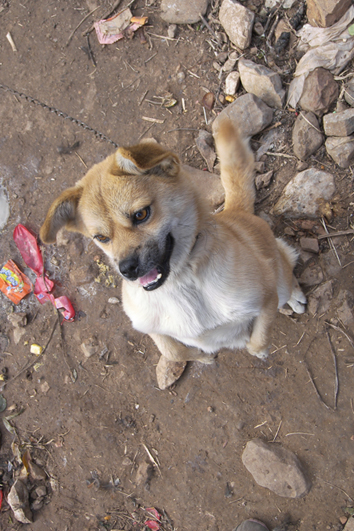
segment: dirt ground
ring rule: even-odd
[[[73,233],[64,245],[43,246],[46,268],[56,283],[56,293],[69,295],[78,314],[75,322],[57,326],[44,356],[29,371],[19,372],[35,359],[28,347],[34,342],[46,346],[57,319],[50,304],[41,306],[32,294],[15,308],[2,294],[0,300],[0,367],[9,378],[2,392],[9,406],[1,415],[21,414],[11,420],[19,436],[15,440],[47,474],[46,480],[29,480],[31,493],[40,484],[48,488],[43,507],[34,512],[34,523],[25,526],[32,531],[140,530],[148,516],[145,508],[156,507],[163,516],[163,530],[230,531],[245,518],[258,517],[272,529],[286,523],[291,531],[342,530],[339,520],[353,504],[354,436],[353,386],[354,352],[346,337],[336,329],[329,330],[338,365],[339,392],[338,407],[334,410],[334,363],[324,321],[332,320],[344,330],[337,314],[336,298],[341,289],[353,291],[353,248],[351,235],[334,239],[342,267],[325,239],[320,241],[320,252],[298,266],[299,275],[310,264],[321,266],[325,280],[334,280],[334,296],[330,309],[323,315],[277,316],[269,359],[263,363],[244,352],[222,351],[213,365],[191,363],[173,390],[161,391],[156,388],[155,366],[160,356],[149,338],[134,331],[120,304],[108,304],[109,297],[120,297],[120,280],[112,270],[101,274],[101,283],[94,280],[100,273],[98,260],[106,261],[94,244]],[[91,32],[90,43],[96,66],[87,54],[88,42],[82,33],[110,8],[111,3],[92,0],[61,1],[1,0],[0,83],[38,99],[90,125],[120,145],[134,143],[148,135],[176,151],[183,161],[200,168],[206,167],[194,144],[198,129],[208,129],[200,102],[207,89],[217,94],[220,84],[209,31],[198,24],[178,27],[177,40],[169,41],[153,35],[167,35],[167,25],[159,18],[159,2],[134,1],[133,14],[149,16],[148,43],[143,45],[139,36],[103,48]],[[37,233],[53,198],[84,175],[87,168],[112,153],[114,146],[96,138],[93,133],[25,99],[0,89],[0,183],[8,198],[11,216],[1,234],[0,263],[12,258],[23,268],[24,264],[11,236],[16,225],[22,223]],[[246,442],[255,437],[281,444],[298,455],[313,486],[303,499],[284,499],[257,485],[242,464],[241,455]],[[350,229],[352,210],[352,172],[336,167],[321,148],[310,164],[330,171],[335,175],[337,191],[331,230]],[[276,170],[271,186],[257,195],[257,210],[268,213],[286,183],[297,172],[294,158],[266,157],[266,169]],[[6,496],[19,466],[10,447],[14,438],[1,421],[0,476]],[[312,235],[300,230],[291,219],[273,219],[276,233],[297,247],[300,234]],[[13,341],[13,329],[6,316],[13,311],[27,312],[28,324],[18,345]],[[274,113],[290,155],[291,129],[296,114],[286,110]],[[4,499],[0,515],[0,530],[21,529]],[[87,359],[79,347],[85,339],[96,336],[99,353]],[[170,110],[148,102],[169,92],[179,101]],[[286,82],[296,59],[283,55],[283,63],[275,58]],[[262,62],[262,50],[267,52],[263,40],[252,39],[260,54],[245,56]],[[70,34],[88,13],[101,3],[101,7],[80,26],[67,46]],[[314,391],[306,366],[310,371],[327,409]],[[5,35],[10,32],[17,49],[14,53]],[[143,116],[163,120],[163,124],[144,121]],[[179,72],[186,74],[181,85],[176,77]],[[348,334],[354,332],[350,324],[344,328]],[[214,114],[224,108],[217,102]],[[81,143],[71,152],[66,148]],[[262,2],[252,2],[258,10]],[[293,228],[292,236],[283,231]],[[209,120],[215,115],[207,110]]]

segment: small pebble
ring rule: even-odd
[[[176,37],[177,29],[177,25],[175,24],[170,24],[167,31],[168,37],[174,39]]]

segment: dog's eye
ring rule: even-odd
[[[100,234],[98,234],[94,236],[94,239],[96,239],[101,243],[108,243],[110,240],[110,238],[102,235]]]
[[[146,207],[134,213],[132,218],[134,223],[134,224],[138,224],[148,220],[147,219],[149,218],[151,211],[150,207]]]

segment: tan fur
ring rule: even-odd
[[[275,239],[267,223],[262,219],[254,215],[254,191],[253,156],[247,144],[227,119],[222,122],[215,139],[221,166],[221,178],[225,191],[225,206],[223,211],[216,215],[211,214],[201,191],[197,190],[186,172],[181,168],[177,156],[155,143],[142,143],[129,148],[119,148],[117,152],[92,168],[76,186],[63,192],[50,208],[40,233],[42,240],[47,243],[55,241],[56,234],[61,227],[80,232],[91,238],[110,258],[113,264],[123,276],[123,300],[124,308],[135,328],[151,336],[163,356],[172,361],[197,360],[209,362],[220,348],[241,348],[245,346],[251,354],[263,358],[267,355],[271,329],[278,308],[288,302],[296,312],[303,313],[306,300],[292,272],[296,259],[296,252],[282,241]]]

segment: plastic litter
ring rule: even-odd
[[[62,296],[55,298],[53,294],[51,293],[54,287],[54,282],[48,278],[45,272],[42,255],[38,245],[36,236],[25,227],[20,224],[15,227],[13,235],[14,240],[19,250],[26,265],[36,273],[37,277],[34,288],[34,293],[39,302],[42,304],[49,300],[63,315],[65,321],[73,321],[75,316],[75,311],[68,297]]]
[[[26,275],[20,271],[16,264],[12,260],[8,260],[2,267],[0,270],[0,289],[14,304],[18,304],[24,297],[32,291],[32,285],[30,281]]]
[[[289,87],[288,104],[290,107],[295,108],[302,95],[305,80],[309,73],[315,69],[321,67],[330,70],[333,74],[338,75],[351,60],[354,56],[354,36],[351,35],[352,31],[351,24],[354,18],[354,6],[351,6],[348,10],[338,22],[327,28],[316,28],[307,23],[296,35],[301,38],[298,48],[301,50],[308,50],[299,62],[295,71],[294,78]]]
[[[126,36],[131,36],[138,29],[147,23],[149,17],[133,17],[130,9],[126,8],[121,12],[105,20],[104,19],[99,21],[94,24],[98,40],[100,44],[112,44],[123,38]]]

